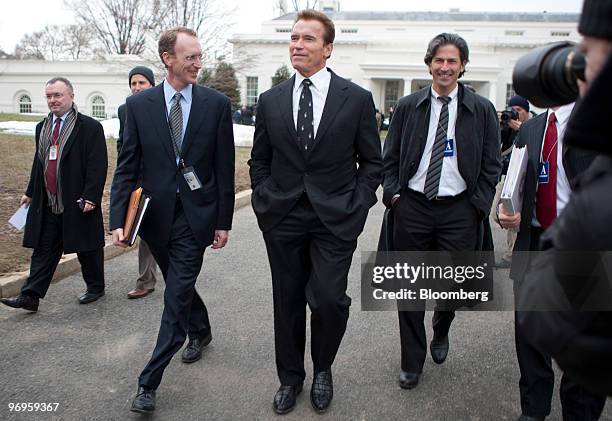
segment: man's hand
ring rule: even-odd
[[[23,195],[20,200],[20,206],[23,206],[24,204],[28,206],[31,204],[32,200],[31,198],[26,195]]]
[[[83,208],[83,212],[85,213],[93,210],[96,206],[94,203],[87,200],[85,200],[85,203]]]
[[[124,237],[123,228],[118,228],[114,230],[113,230],[112,234],[113,244],[120,247],[124,248],[128,247],[126,240],[128,240]]]
[[[498,206],[498,216],[501,226],[506,229],[519,228],[521,221],[521,215],[519,211],[513,215],[505,214],[502,202]]]
[[[212,245],[212,249],[220,249],[224,247],[227,243],[228,241],[228,231],[226,230],[215,230],[214,240]]]
[[[515,131],[519,131],[520,128],[522,124],[523,123],[519,120],[510,119],[508,123],[508,125],[511,129]]]

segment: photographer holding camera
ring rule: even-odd
[[[500,124],[502,171],[497,187],[492,209],[490,213],[490,221],[491,225],[496,224],[497,205],[499,202],[513,147],[522,124],[526,121],[531,118],[529,102],[521,96],[515,95],[508,102],[506,110],[498,113]],[[511,265],[512,253],[517,233],[516,229],[507,229],[506,236],[506,248],[502,257],[501,261],[496,264],[497,269],[508,269]]]
[[[580,305],[589,294],[597,277],[594,271],[594,264],[602,251],[612,250],[612,202],[608,199],[612,186],[612,137],[608,119],[612,109],[609,95],[612,90],[612,1],[585,0],[578,30],[584,37],[579,51],[563,49],[554,52],[555,46],[528,54],[522,64],[520,59],[515,70],[515,78],[524,89],[519,91],[539,106],[548,106],[550,100],[572,102],[579,90],[583,97],[567,125],[565,140],[568,146],[593,151],[599,154],[579,179],[564,210],[542,237],[541,247],[548,252],[538,258],[526,275],[518,303],[521,308],[533,307],[533,302],[541,308],[554,308],[559,311],[535,311],[521,312],[518,322],[526,337],[534,346],[553,357],[567,376],[581,385],[597,393],[612,395],[612,312]],[[580,251],[585,259],[562,259],[559,252]],[[609,278],[603,277],[609,292],[602,298],[611,304]],[[535,63],[531,73],[525,65]],[[582,413],[575,419],[585,419]]]

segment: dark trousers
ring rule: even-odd
[[[345,241],[336,237],[325,228],[311,206],[305,193],[293,210],[273,229],[263,234],[271,269],[273,289],[276,366],[280,382],[284,385],[296,385],[302,383],[305,377],[304,363],[306,324],[306,303],[311,309],[311,354],[315,372],[331,368],[346,329],[351,300],[346,293],[348,272],[358,240]]]
[[[53,214],[48,206],[44,206],[44,212],[40,240],[31,257],[30,274],[25,284],[21,290],[22,294],[41,298],[45,297],[60,259],[64,251],[63,244],[63,224],[62,215]],[[76,252],[81,268],[83,277],[87,287],[87,291],[96,293],[104,291],[104,258],[103,247],[94,250]]]
[[[161,246],[148,243],[151,251],[162,272],[166,285],[164,296],[164,307],[157,342],[151,358],[139,377],[139,385],[156,389],[160,383],[165,369],[174,355],[183,345],[188,334],[190,338],[202,338],[210,332],[210,325],[207,310],[201,298],[195,289],[195,284],[201,268],[203,260],[204,248],[197,243],[184,213],[180,199],[177,197],[173,224],[171,232],[171,237],[167,245]]]
[[[394,205],[394,246],[396,251],[417,251],[438,250],[449,251],[474,250],[477,243],[478,221],[477,211],[465,194],[443,200],[428,200],[423,194],[410,190],[403,190],[400,197]],[[425,361],[427,348],[424,322],[425,302],[422,302],[423,311],[398,311],[400,331],[401,351],[401,370],[416,373],[421,373]],[[447,335],[455,315],[453,311],[435,311],[432,320],[435,339]]]
[[[519,386],[521,403],[521,410],[524,415],[535,417],[544,417],[550,415],[554,384],[554,374],[551,357],[529,343],[519,325],[517,319],[519,312],[515,312],[515,343],[520,372]],[[605,405],[606,397],[591,392],[571,380],[564,374],[561,379],[560,390],[560,397],[564,421],[594,421],[599,419]],[[539,243],[542,230],[533,227],[530,231],[530,250],[539,250]]]

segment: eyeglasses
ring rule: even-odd
[[[198,55],[190,55],[185,57],[185,61],[192,63],[198,61],[198,62],[202,62],[204,58],[204,55],[202,54]]]

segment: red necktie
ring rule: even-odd
[[[47,188],[50,193],[57,194],[57,161],[59,157],[59,149],[57,146],[57,141],[58,141],[61,123],[61,118],[57,118],[55,122],[54,129],[52,135],[51,141],[51,145],[56,147],[56,159],[54,160],[49,159],[47,164],[46,179]]]
[[[557,215],[557,205],[556,207],[557,194],[556,190],[557,186],[556,178],[557,172],[557,131],[555,123],[556,119],[555,115],[551,112],[548,119],[548,126],[546,131],[542,153],[542,164],[548,171],[548,183],[539,182],[537,189],[536,216],[543,229],[547,229],[552,223]],[[543,168],[541,166],[539,170],[541,176]],[[544,166],[548,161],[548,169]]]

